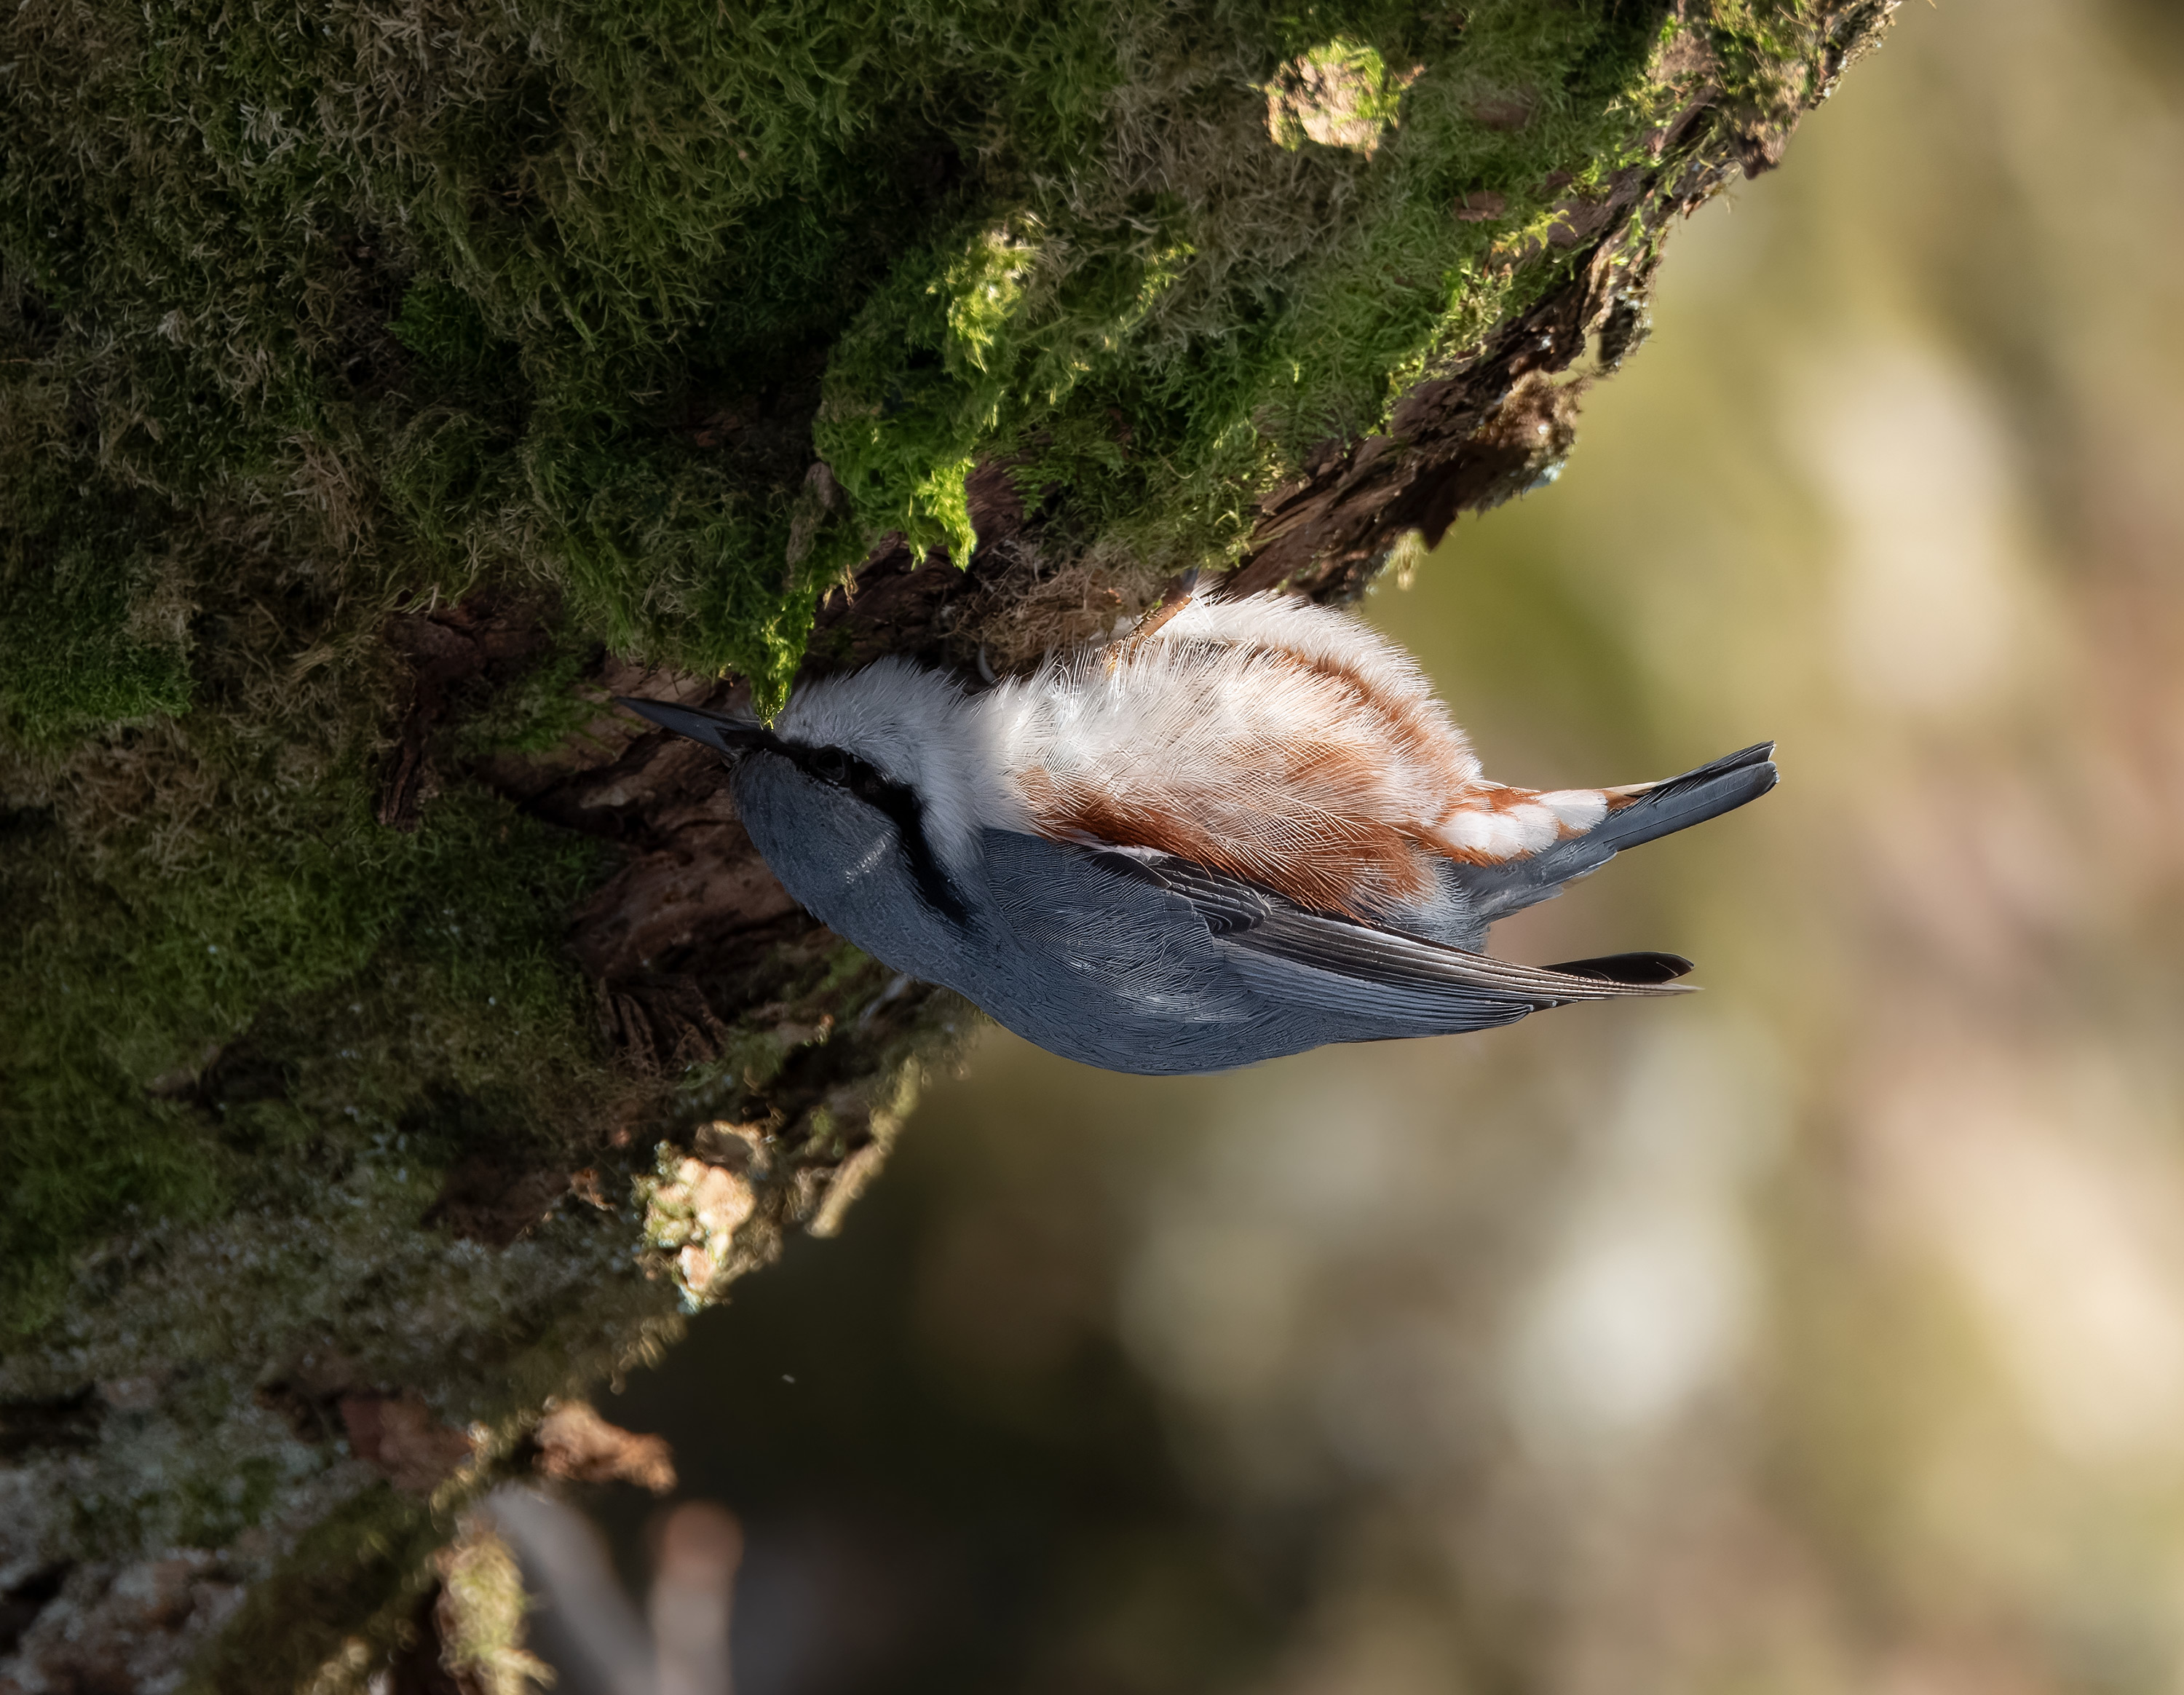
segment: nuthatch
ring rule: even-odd
[[[1327,1044],[1481,1029],[1566,1003],[1674,993],[1691,962],[1667,953],[1633,953],[1534,968],[1484,954],[1488,926],[1597,868],[1620,850],[1741,806],[1776,783],[1771,744],[1760,744],[1667,781],[1612,789],[1535,791],[1487,782],[1465,739],[1409,657],[1354,617],[1272,594],[1228,600],[1194,595],[1148,616],[1134,632],[980,693],[896,658],[799,689],[772,726],[655,700],[621,704],[724,755],[742,820],[766,861],[796,900],[842,936],[897,971],[956,990],[1017,1034],[1060,1055],[1121,1072],[1173,1074],[1221,1070]]]

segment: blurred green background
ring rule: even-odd
[[[1774,735],[1786,780],[1763,805],[1641,852],[1496,933],[1496,951],[1531,962],[1652,946],[1691,953],[1708,994],[1673,1003],[1563,1010],[1486,1035],[1321,1052],[1221,1079],[1149,1082],[1091,1073],[989,1029],[963,1078],[930,1087],[896,1161],[834,1243],[804,1242],[602,1411],[675,1438],[688,1493],[726,1500],[749,1533],[735,1638],[742,1695],[829,1690],[1251,1691],[1261,1695],[1762,1691],[1984,1695],[2184,1688],[2184,11],[2169,0],[1911,0],[1889,42],[1799,134],[1782,170],[1711,205],[1672,239],[1651,344],[1587,403],[1581,447],[1559,485],[1456,530],[1407,590],[1383,586],[1367,615],[1419,655],[1498,778],[1543,787],[1646,779]],[[606,1502],[627,1563],[641,1568],[641,1508]]]

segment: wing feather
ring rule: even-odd
[[[1308,912],[1273,892],[1200,864],[1160,854],[1107,852],[1097,856],[1099,862],[1120,873],[1157,884],[1186,901],[1200,914],[1240,975],[1261,994],[1334,1012],[1425,1023],[1440,1029],[1478,1029],[1514,1020],[1533,1011],[1573,1002],[1687,993],[1688,988],[1658,980],[1635,982],[1517,964],[1334,915]]]

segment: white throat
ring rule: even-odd
[[[913,789],[923,807],[925,831],[935,851],[952,867],[966,867],[978,858],[979,832],[988,828],[1027,829],[1029,819],[992,743],[988,718],[949,677],[889,656],[848,675],[826,679],[799,689],[772,727],[782,740],[805,746],[839,748]]]

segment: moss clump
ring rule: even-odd
[[[604,1075],[567,968],[556,956],[557,917],[585,886],[594,851],[475,790],[449,795],[415,836],[376,828],[345,750],[323,747],[324,769],[297,770],[298,744],[207,748],[167,728],[119,736],[97,762],[59,766],[52,805],[12,813],[0,861],[0,894],[15,920],[0,964],[0,1014],[10,1032],[0,1125],[0,1335],[32,1331],[51,1314],[71,1248],[168,1215],[206,1218],[293,1166],[325,1182],[363,1153],[402,1138],[426,1206],[434,1172],[478,1144],[520,1151],[596,1109]]]
[[[554,1670],[524,1648],[523,1621],[528,1608],[522,1573],[513,1553],[486,1523],[466,1522],[455,1541],[436,1558],[443,1589],[437,1608],[444,1664],[463,1687],[476,1687],[483,1695],[524,1695],[554,1682]]]
[[[553,6],[393,14],[379,8],[33,4],[11,20],[8,151],[0,164],[0,255],[12,308],[9,455],[19,546],[58,559],[75,544],[39,529],[44,510],[122,488],[151,510],[53,616],[110,629],[171,532],[208,496],[317,500],[326,540],[376,582],[454,586],[493,567],[551,578],[581,623],[614,646],[748,673],[778,699],[809,629],[812,600],[886,532],[968,553],[962,476],[978,457],[1034,454],[1025,482],[1093,529],[1122,524],[1140,544],[1198,553],[1235,541],[1238,485],[1209,501],[1208,476],[1242,471],[1245,492],[1314,439],[1372,429],[1399,377],[1436,347],[1462,344],[1545,277],[1502,276],[1490,251],[1557,198],[1634,161],[1667,96],[1647,75],[1664,6],[1497,0],[1457,12],[1366,0],[1312,6],[987,3]],[[1387,139],[1373,155],[1268,130],[1268,101],[1296,76],[1357,80],[1362,120]],[[113,649],[114,683],[58,715],[66,722],[176,708],[186,643]],[[1505,198],[1501,226],[1451,220],[1454,197],[1484,189]],[[16,715],[53,719],[51,690],[12,674],[4,685]],[[832,466],[833,489],[810,493],[813,460]]]

